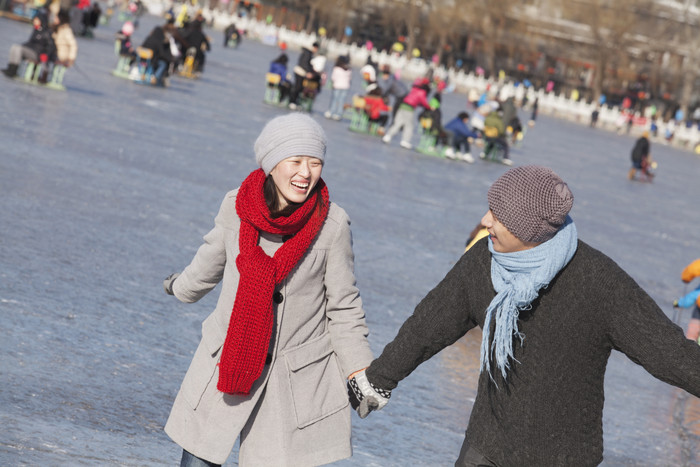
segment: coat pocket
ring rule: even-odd
[[[218,370],[219,354],[223,344],[217,334],[205,333],[196,351],[181,387],[180,392],[188,404],[193,410],[197,409],[210,385],[216,385],[218,378]]]
[[[292,399],[294,407],[298,428],[304,428],[345,408],[349,403],[343,378],[334,352],[331,343],[330,336],[327,332],[319,338],[295,348],[285,353]]]

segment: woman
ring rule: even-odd
[[[240,435],[239,465],[321,465],[351,456],[350,411],[345,381],[372,361],[361,300],[355,284],[349,220],[343,209],[329,202],[327,187],[320,177],[326,153],[326,137],[320,125],[307,115],[296,113],[271,119],[255,142],[255,153],[260,169],[253,171],[237,190],[227,193],[213,227],[187,269],[164,280],[165,290],[185,302],[196,302],[222,281],[221,293],[215,310],[203,323],[201,341],[175,401],[164,431],[184,449],[181,465],[214,465],[223,463]]]

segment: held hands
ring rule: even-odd
[[[376,387],[370,383],[365,374],[365,370],[361,370],[353,375],[348,381],[348,393],[351,405],[361,418],[366,418],[370,412],[383,408],[388,402],[391,395],[391,391]]]
[[[165,279],[164,278],[163,284],[165,292],[169,295],[173,295],[174,294],[172,289],[174,281],[179,277],[180,273],[174,273],[170,275]]]

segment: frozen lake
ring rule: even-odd
[[[214,42],[203,77],[195,82],[174,77],[168,90],[142,86],[109,74],[116,64],[112,43],[118,25],[115,17],[111,25],[97,28],[94,39],[79,39],[78,66],[65,74],[66,93],[0,78],[0,354],[0,465],[177,465],[181,451],[161,430],[199,339],[201,322],[213,309],[218,289],[197,304],[185,305],[162,293],[162,278],[186,266],[212,224],[223,196],[255,168],[252,145],[265,121],[287,110],[263,105],[264,75],[277,49],[247,40],[236,50],[222,49],[222,33],[209,30]],[[391,145],[348,131],[348,123],[323,119],[331,91],[323,89],[313,114],[329,134],[329,153],[323,175],[333,200],[345,208],[352,220],[357,278],[365,306],[373,351],[378,355],[419,301],[442,278],[461,255],[468,234],[486,210],[486,189],[507,167],[478,160],[473,164],[439,159],[400,149],[397,136]],[[654,143],[651,150],[660,167],[654,184],[628,182],[626,176],[633,139],[542,116],[512,157],[516,165],[539,164],[552,167],[570,186],[576,198],[572,214],[581,238],[612,257],[648,291],[670,317],[672,300],[684,292],[679,271],[700,255],[699,198],[700,157]],[[457,457],[475,393],[480,335],[476,330],[429,361],[399,385],[386,409],[363,420],[353,415],[355,455],[340,466],[452,465]],[[657,380],[619,353],[613,353],[606,376],[605,466],[700,466],[700,401]],[[30,25],[0,18],[0,56],[4,61],[11,44],[28,40]],[[445,121],[466,108],[466,96],[448,94],[442,106]],[[138,45],[160,19],[146,16],[133,38]],[[685,328],[690,312],[680,315],[679,324]],[[360,75],[355,72],[354,87],[359,89]]]

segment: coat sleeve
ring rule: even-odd
[[[387,345],[380,356],[371,365],[367,371],[367,377],[374,384],[384,389],[392,390],[422,363],[456,341],[478,324],[473,312],[485,309],[493,295],[488,292],[491,288],[485,281],[490,277],[483,262],[474,258],[485,255],[483,241],[479,248],[475,248],[466,253],[448,273],[440,283],[426,295],[416,307],[413,314],[404,322],[393,341]]]
[[[324,280],[326,289],[326,314],[333,347],[338,358],[345,378],[356,371],[367,367],[372,360],[373,356],[367,338],[369,332],[365,320],[365,315],[359,291],[357,287],[354,272],[354,259],[349,217],[343,212],[339,219],[339,224],[336,235],[328,253]]]
[[[599,291],[599,298],[605,297],[597,303],[603,303],[603,317],[612,346],[623,353],[634,362],[642,366],[655,377],[667,383],[681,388],[700,398],[700,346],[685,337],[682,329],[670,320],[647,293],[628,275],[617,266],[613,265],[616,271],[609,275],[610,279]]]
[[[203,237],[204,242],[199,248],[191,262],[182,272],[173,284],[173,291],[176,298],[183,302],[190,303],[198,301],[216,286],[222,279],[227,258],[224,239],[226,230],[227,218],[235,214],[235,197],[227,196],[221,205],[218,215],[215,219],[215,227]]]

